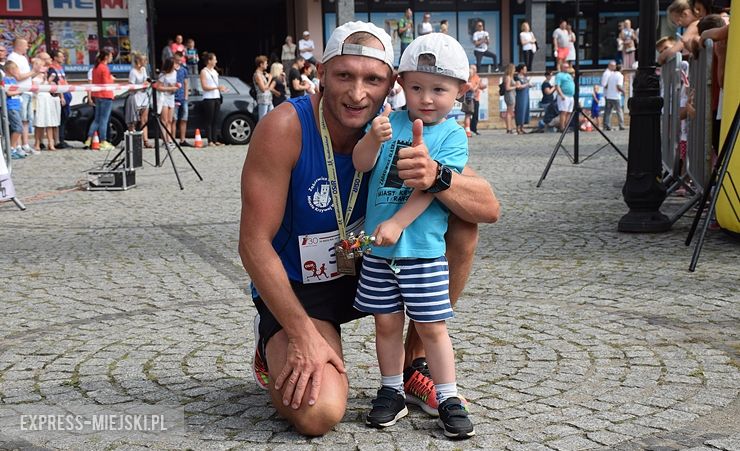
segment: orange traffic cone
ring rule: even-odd
[[[195,132],[195,136],[194,143],[195,148],[202,148],[203,146],[203,142],[199,128],[197,128]]]
[[[99,138],[98,133],[99,132],[95,131],[93,137],[91,145],[91,149],[94,150],[100,150],[100,142]]]

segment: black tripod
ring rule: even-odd
[[[200,180],[204,180],[193,164],[184,152],[179,144],[162,121],[158,113],[157,102],[157,96],[154,88],[155,82],[149,78],[151,85],[151,89],[150,93],[152,101],[152,107],[150,110],[147,122],[141,126],[142,131],[154,117],[156,121],[157,126],[152,129],[154,142],[155,154],[155,166],[160,168],[163,163],[160,159],[160,152],[159,139],[161,130],[165,131]],[[148,52],[150,64],[155,67],[155,58],[156,54],[155,50],[154,27],[156,19],[156,10],[154,7],[154,1],[150,0],[146,2],[147,6],[147,30],[149,46]],[[176,167],[169,147],[165,146],[167,153],[172,165],[180,190],[184,189]]]
[[[200,181],[203,181],[203,178],[190,160],[168,128],[162,121],[161,117],[158,112],[157,97],[154,87],[155,83],[149,80],[152,83],[149,89],[152,101],[152,107],[150,110],[147,121],[138,130],[142,130],[148,126],[149,122],[154,122],[156,126],[152,129],[152,138],[154,139],[155,157],[155,167],[161,167],[164,162],[160,160],[160,148],[159,139],[162,129],[167,135],[196,174]],[[169,145],[165,145],[168,159],[169,158],[179,186],[182,191],[184,188],[173,159]]]
[[[582,14],[580,10],[580,0],[575,0],[576,12],[576,16],[574,26],[574,32],[577,36],[576,40],[575,65],[575,78],[574,82],[575,86],[573,111],[561,133],[558,141],[554,148],[547,164],[536,186],[540,187],[548,173],[559,150],[562,148],[568,158],[572,164],[579,164],[589,159],[609,145],[627,162],[627,158],[619,149],[605,134],[589,116],[583,113],[579,98],[580,92],[580,61],[578,49],[579,23]],[[594,129],[608,142],[579,162],[579,150],[580,114],[589,121]],[[562,144],[566,134],[574,124],[574,145],[573,156],[570,155]]]
[[[694,272],[698,261],[708,227],[714,215],[717,201],[721,193],[730,200],[730,205],[739,221],[740,213],[732,207],[731,194],[740,200],[740,188],[735,183],[728,169],[732,156],[733,150],[740,134],[740,105],[738,105],[729,130],[714,166],[708,185],[705,189],[687,238],[685,244],[689,246],[699,225],[701,218],[710,196],[712,197],[705,220],[700,232],[696,246],[693,253],[689,268],[689,272]],[[723,184],[726,178],[731,190]],[[713,194],[713,187],[716,187]]]

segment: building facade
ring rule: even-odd
[[[154,39],[154,54],[157,65],[161,48],[176,34],[195,38],[197,49],[217,52],[220,66],[228,73],[249,81],[254,68],[254,56],[263,54],[277,61],[286,35],[292,35],[296,43],[304,30],[309,30],[319,56],[328,37],[336,26],[338,10],[351,2],[340,0],[212,0],[205,2],[174,0],[6,0],[0,3],[0,39],[8,48],[14,36],[24,36],[30,43],[30,56],[41,50],[61,49],[67,56],[67,72],[74,78],[86,73],[101,48],[113,52],[112,72],[127,73],[130,67],[130,57],[133,50],[147,52],[150,29]],[[354,19],[370,21],[383,28],[392,36],[397,56],[399,51],[398,23],[407,8],[412,8],[415,25],[421,24],[424,13],[430,14],[433,30],[438,31],[443,20],[447,21],[448,33],[459,40],[474,63],[472,36],[476,22],[482,21],[491,37],[490,49],[496,54],[499,63],[519,63],[523,60],[518,38],[521,22],[529,18],[539,44],[540,64],[535,58],[535,71],[552,65],[552,32],[562,18],[574,23],[576,2],[572,0],[354,0]],[[636,28],[640,2],[623,0],[584,0],[579,2],[581,13],[578,26],[578,53],[583,68],[600,68],[617,55],[617,22],[630,18]],[[662,15],[661,34],[675,33]],[[665,10],[670,1],[661,0],[661,12]]]

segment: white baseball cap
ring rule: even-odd
[[[441,33],[431,33],[417,38],[407,47],[402,55],[398,69],[399,73],[416,71],[444,75],[467,82],[469,77],[469,64],[467,56],[461,44],[451,36]],[[435,66],[419,64],[419,55],[430,54],[435,57]]]
[[[310,32],[307,30],[306,29],[303,33],[304,36],[310,35]]]
[[[322,63],[327,63],[332,57],[343,55],[355,55],[364,56],[377,59],[384,62],[393,70],[394,56],[391,37],[382,29],[371,23],[357,21],[346,23],[335,29],[328,40],[325,50],[323,54]],[[382,44],[385,49],[381,49],[355,44],[345,43],[345,40],[351,35],[358,32],[365,32],[370,34],[377,38]]]

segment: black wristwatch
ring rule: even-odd
[[[424,191],[430,193],[438,193],[447,189],[450,188],[451,183],[452,179],[452,170],[448,167],[435,160],[437,164],[437,175],[435,181],[431,187]]]

